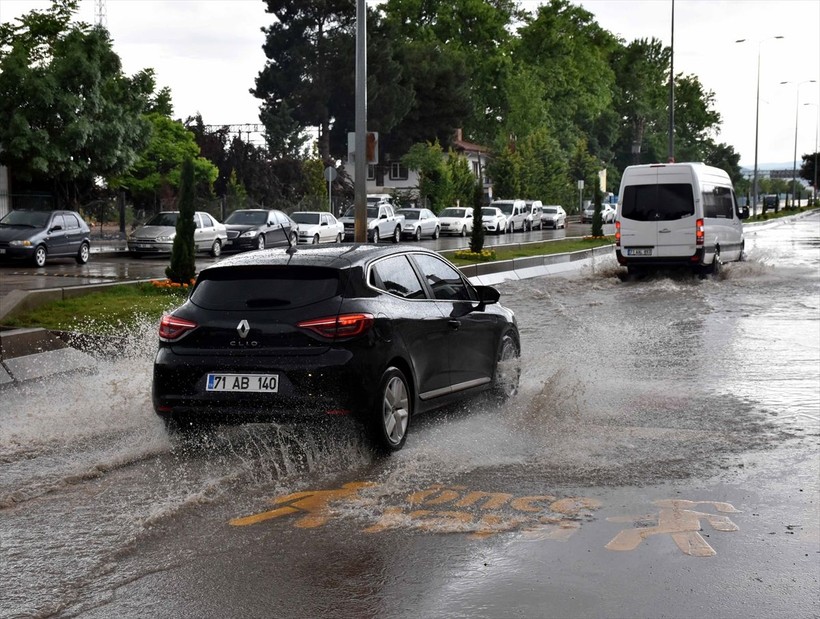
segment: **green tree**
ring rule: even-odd
[[[181,123],[158,113],[151,113],[146,116],[152,128],[148,145],[139,155],[137,160],[127,172],[112,179],[111,188],[123,188],[127,190],[136,204],[144,208],[157,207],[161,194],[172,195],[181,187],[181,174],[183,162],[191,158],[195,185],[202,187],[205,194],[210,194],[212,185],[220,172],[213,163],[199,156],[200,150],[196,142],[194,134]]]
[[[602,203],[600,190],[596,182],[593,186],[593,201],[594,207],[591,231],[591,235],[594,237],[604,237],[603,230]]]
[[[193,160],[189,157],[185,157],[181,167],[180,193],[178,203],[179,213],[176,224],[176,232],[173,243],[170,264],[166,269],[166,276],[173,282],[182,284],[190,282],[196,276],[195,253],[196,249],[194,239],[195,229],[194,216],[195,212],[194,199],[194,167]]]
[[[445,164],[441,147],[438,142],[432,143],[415,143],[401,159],[401,163],[410,170],[417,172],[419,177],[419,206],[427,206],[437,212],[452,202],[453,188],[448,168]]]
[[[818,182],[818,174],[817,164],[820,153],[814,152],[816,153],[805,154],[801,156],[801,165],[799,172],[800,177],[809,182],[814,188],[816,192],[819,188],[814,184]]]
[[[319,153],[324,162],[346,154],[346,133],[354,129],[355,99],[355,4],[349,0],[266,0],[266,12],[274,16],[274,23],[265,28],[266,40],[263,46],[267,61],[257,78],[252,94],[262,100],[260,119],[266,126],[271,152],[284,151],[292,155],[292,146],[299,141],[300,130],[307,127],[319,127]],[[391,40],[381,36],[375,26],[368,29],[368,129],[388,133],[408,108],[413,93],[402,91],[398,84],[401,77],[401,67],[393,60]],[[369,24],[375,17],[371,10]]]
[[[483,226],[483,218],[482,211],[484,195],[483,194],[483,185],[481,179],[478,179],[474,185],[474,189],[472,202],[473,214],[473,227],[469,246],[472,253],[480,253],[484,247],[485,233]]]
[[[497,151],[487,164],[487,170],[489,177],[493,179],[494,197],[498,199],[514,199],[522,196],[521,171],[521,157],[511,144]]]
[[[451,149],[448,153],[446,164],[449,170],[449,175],[452,182],[452,202],[469,207],[471,206],[474,199],[474,195],[476,178],[470,169],[467,158],[455,152]]]
[[[550,136],[545,127],[540,127],[529,135],[521,144],[517,152],[520,156],[521,184],[521,191],[519,195],[531,199],[539,199],[547,203],[558,204],[565,203],[568,192],[572,191],[567,158],[556,139]]]
[[[151,126],[141,114],[148,105],[155,86],[152,71],[145,70],[129,78],[122,73],[120,61],[105,28],[70,22],[78,6],[77,0],[55,0],[49,10],[30,12],[14,22],[0,24],[0,134],[0,163],[9,167],[17,179],[53,189],[60,201],[76,205],[94,191],[97,177],[107,178],[122,173],[132,165],[148,139]],[[161,91],[153,103],[160,104],[164,95]]]

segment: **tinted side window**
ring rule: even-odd
[[[704,216],[712,218],[723,218],[732,219],[734,210],[734,202],[731,189],[727,187],[709,186],[704,186],[702,196],[704,207]]]
[[[422,299],[427,297],[416,274],[406,256],[394,256],[377,262],[372,268],[370,274],[370,283],[375,287],[401,297],[411,299]]]
[[[473,301],[472,289],[468,287],[456,269],[439,259],[432,256],[422,255],[415,255],[414,259],[432,290],[436,299],[462,301]]]
[[[625,187],[622,208],[622,217],[640,221],[667,220],[675,220],[694,215],[694,207],[693,190],[691,184],[676,184],[629,185]]]

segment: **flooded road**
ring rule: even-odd
[[[747,230],[747,262],[726,265],[718,281],[671,273],[622,282],[614,256],[580,272],[501,284],[502,302],[517,312],[523,345],[521,393],[501,410],[481,401],[417,419],[404,450],[384,460],[371,454],[358,427],[344,418],[320,424],[252,425],[220,430],[197,441],[170,443],[150,404],[151,365],[155,348],[155,324],[134,331],[117,357],[99,357],[97,372],[17,386],[0,393],[0,617],[694,617],[817,617],[820,556],[818,441],[820,434],[820,218],[817,214],[788,223]]]

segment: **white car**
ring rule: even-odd
[[[508,226],[507,221],[507,216],[497,207],[487,206],[489,207],[482,207],[482,224],[485,231],[489,233],[493,232],[497,234],[505,234]]]
[[[601,209],[602,223],[615,223],[616,212],[611,204],[606,203],[601,205]],[[584,207],[582,212],[581,223],[591,223],[593,220],[595,208],[594,204],[589,205]]]
[[[566,228],[566,224],[567,214],[563,207],[559,205],[547,205],[542,208],[542,222],[544,226],[554,229],[562,228]]]
[[[462,207],[449,207],[440,212],[439,219],[441,230],[441,234],[454,235],[463,237],[472,233],[473,227],[473,209]]]
[[[430,210],[425,208],[407,208],[398,210],[398,214],[405,216],[401,234],[403,238],[409,238],[419,241],[424,236],[429,236],[434,239],[438,239],[440,232],[440,225],[438,217]]]
[[[344,225],[329,212],[309,211],[303,211],[290,214],[291,219],[298,224],[298,242],[316,244],[329,242],[334,243],[341,243],[344,239]]]
[[[507,219],[506,227],[509,232],[516,232],[517,230],[526,231],[529,223],[529,212],[524,200],[495,200],[491,202],[490,207],[495,207],[500,209],[505,215]]]

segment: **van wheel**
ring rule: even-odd
[[[369,423],[371,436],[377,449],[384,452],[397,451],[401,449],[406,441],[407,433],[412,414],[412,399],[407,380],[401,370],[395,367],[390,367],[384,373],[380,381]]]
[[[400,226],[397,226],[394,231],[393,238],[392,237],[393,242],[397,244],[401,241],[401,230]],[[420,229],[419,231],[419,239],[420,237]]]
[[[719,277],[720,273],[722,269],[722,262],[720,256],[719,250],[716,250],[715,255],[711,264],[702,266],[701,269],[701,277],[704,278],[708,276],[715,278]]]

